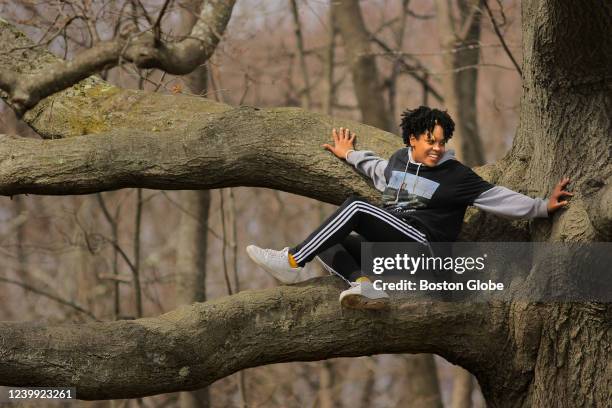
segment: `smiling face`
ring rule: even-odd
[[[427,131],[416,137],[412,134],[409,139],[410,146],[412,146],[412,157],[414,161],[429,167],[433,167],[438,163],[445,151],[445,146],[446,142],[443,129],[440,125],[435,125],[433,132],[432,134]]]

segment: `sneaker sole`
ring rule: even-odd
[[[341,301],[341,306],[348,308],[361,310],[365,309],[372,310],[377,310],[384,309],[389,307],[389,299],[387,298],[371,299],[364,296],[355,294],[356,295],[348,295],[344,297]]]

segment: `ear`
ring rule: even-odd
[[[417,139],[414,135],[415,134],[411,134],[409,137],[409,145],[414,148],[414,144],[416,143]]]

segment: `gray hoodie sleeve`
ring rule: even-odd
[[[382,192],[386,186],[386,178],[385,180],[384,172],[388,164],[388,161],[376,156],[373,151],[351,151],[347,157],[347,162],[351,164],[361,173],[371,178],[376,189]]]
[[[479,195],[474,202],[474,206],[484,211],[503,216],[514,218],[523,218],[548,217],[547,202],[539,197],[534,199],[520,193],[515,192],[507,188],[499,186],[495,186]]]

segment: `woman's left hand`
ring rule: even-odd
[[[570,178],[562,178],[559,182],[555,187],[548,201],[547,206],[548,213],[551,214],[558,210],[558,209],[566,207],[570,202],[562,198],[566,196],[570,197],[574,195],[573,193],[564,190],[564,187],[570,182]]]

